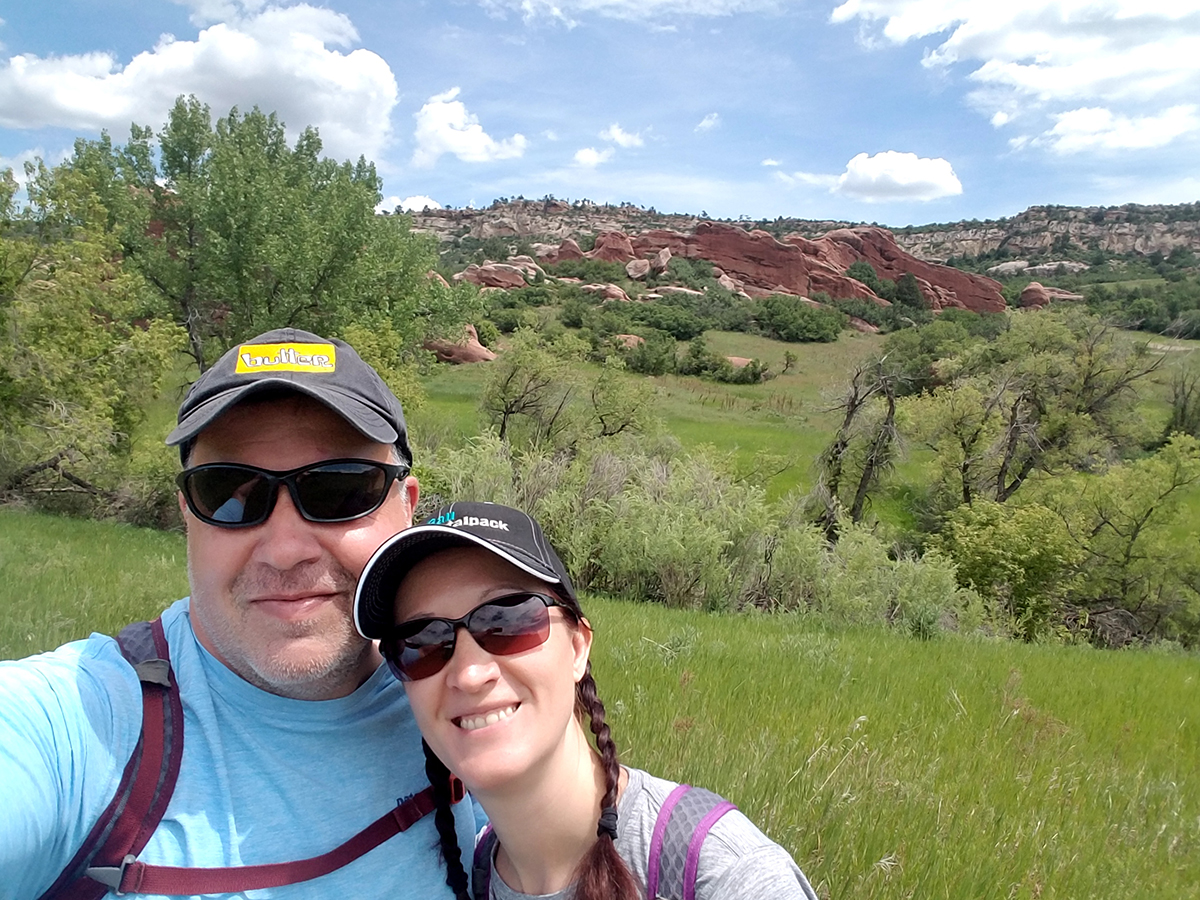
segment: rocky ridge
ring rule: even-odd
[[[1006,248],[1013,257],[1041,257],[1073,251],[1101,250],[1115,254],[1169,252],[1179,246],[1200,252],[1200,203],[1176,205],[1128,205],[1117,207],[1076,207],[1038,206],[1006,219],[905,227],[893,230],[897,245],[906,252],[934,263],[953,257],[974,257]],[[611,230],[631,235],[658,230],[689,232],[706,219],[700,216],[662,213],[630,204],[602,205],[584,201],[573,202],[547,198],[538,201],[520,199],[494,203],[485,209],[442,209],[412,214],[415,230],[433,234],[448,244],[466,237],[483,240],[493,237],[524,239],[559,244],[562,240]],[[723,222],[766,232],[781,240],[794,235],[813,240],[835,230],[857,227],[864,223],[781,218],[773,220]]]

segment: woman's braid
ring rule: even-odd
[[[439,835],[441,853],[447,869],[446,882],[454,893],[457,900],[471,900],[468,875],[463,866],[455,826],[450,783],[450,771],[423,739],[422,744],[426,761],[425,767],[428,780],[433,788],[435,804],[435,824]]]

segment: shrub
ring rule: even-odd
[[[759,301],[756,313],[758,322],[764,333],[779,340],[790,342],[832,342],[836,340],[847,318],[835,309],[819,309],[811,307],[800,298],[786,295],[772,295]]]

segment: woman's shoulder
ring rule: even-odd
[[[722,813],[711,825],[700,846],[696,890],[697,900],[736,900],[767,896],[799,900],[815,900],[815,896],[805,877],[786,850],[773,841],[737,808]],[[628,784],[621,799],[618,848],[642,883],[646,883],[654,833],[666,805],[680,784],[628,767]],[[689,805],[681,822],[674,823],[675,810],[668,810],[672,818],[672,828],[662,828],[667,841],[681,846],[662,846],[659,857],[686,855],[701,819],[718,807],[722,799],[706,793],[700,801]],[[670,887],[664,884],[659,887],[659,896],[670,897]]]

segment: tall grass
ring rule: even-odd
[[[1162,900],[1200,897],[1200,669],[1196,657],[938,638],[918,643],[892,631],[832,629],[813,617],[708,615],[590,597],[584,603],[596,629],[595,672],[626,762],[722,792],[794,854],[824,898],[1090,898],[1122,893]],[[22,656],[95,631],[113,633],[126,622],[152,615],[187,590],[181,536],[0,510],[0,657]]]

